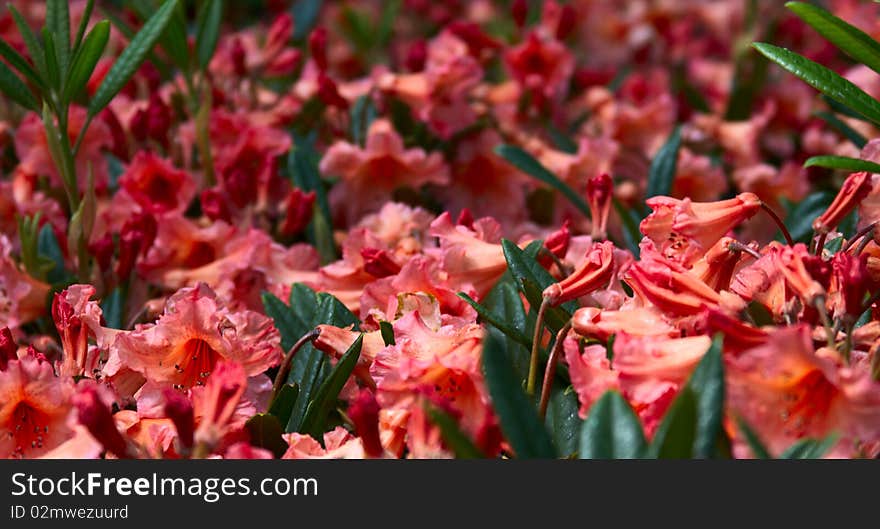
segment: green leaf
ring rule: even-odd
[[[199,66],[202,70],[206,70],[215,52],[219,36],[220,26],[224,8],[223,0],[205,0],[200,7],[197,17],[196,42],[196,48]]]
[[[531,305],[537,307],[541,304],[543,290],[555,281],[551,275],[532,257],[528,255],[514,243],[506,239],[502,239],[502,247],[510,272],[519,285]],[[570,319],[577,306],[574,302],[564,303],[559,307],[551,308],[546,311],[545,320],[548,326],[555,332],[562,328]],[[535,241],[539,244],[543,242]]]
[[[97,23],[89,33],[76,53],[70,68],[69,74],[65,82],[61,101],[67,102],[76,97],[83,89],[90,78],[98,61],[103,53],[109,39],[110,25],[109,21],[104,20]]]
[[[124,296],[123,291],[121,287],[117,286],[102,300],[101,307],[107,327],[114,329],[123,329]]]
[[[839,133],[851,141],[854,145],[860,149],[866,145],[868,140],[864,136],[834,114],[826,111],[819,111],[814,114],[815,116],[820,118]]]
[[[626,400],[617,391],[608,391],[590,407],[589,413],[581,428],[579,458],[584,459],[636,459],[645,457],[647,442],[640,421]]]
[[[527,174],[552,187],[564,196],[579,210],[588,218],[590,218],[590,208],[577,192],[563,182],[530,154],[521,148],[513,145],[503,144],[495,147],[495,153],[503,158],[517,168]]]
[[[263,291],[262,300],[265,312],[273,321],[281,336],[281,345],[284,350],[289,350],[301,336],[305,334],[309,330],[303,330],[306,326],[290,309],[286,304],[271,293]]]
[[[281,425],[286,425],[289,421],[291,414],[299,393],[299,387],[295,384],[284,384],[281,388],[278,394],[272,402],[267,412],[278,418]]]
[[[13,71],[4,63],[0,62],[0,90],[11,100],[23,107],[34,112],[39,112],[40,108],[39,103],[29,89]]]
[[[474,308],[482,320],[494,326],[507,337],[530,350],[532,340],[514,326],[517,322],[506,320],[505,317],[508,309],[505,299],[504,313],[500,314],[495,313],[474,300],[467,293],[461,292],[456,294]],[[499,294],[508,298],[511,292],[518,298],[518,294],[508,284],[504,294]],[[520,301],[520,307],[522,311],[522,305]]]
[[[38,73],[22,55],[8,44],[5,40],[0,39],[0,55],[9,62],[9,64],[33,83],[40,89],[46,89],[45,83]]]
[[[680,126],[676,126],[664,145],[658,151],[653,159],[649,170],[646,194],[646,197],[651,197],[670,194],[676,174],[679,152],[681,144],[681,130]]]
[[[737,417],[736,419],[739,429],[756,459],[772,459],[772,457],[755,431],[746,423],[744,419]]]
[[[578,453],[580,434],[583,421],[579,415],[579,403],[576,395],[571,387],[557,382],[552,389],[545,419],[545,424],[550,433],[557,452],[562,457],[568,458]]]
[[[351,136],[356,145],[364,146],[367,132],[371,124],[376,119],[376,109],[369,94],[366,94],[359,97],[355,102],[351,110]]]
[[[804,81],[831,98],[850,107],[875,123],[880,124],[880,103],[852,83],[833,71],[817,63],[788,50],[783,48],[764,43],[754,43],[753,46],[764,55]]]
[[[621,218],[623,225],[624,242],[632,254],[638,259],[640,254],[639,244],[643,238],[639,228],[642,217],[635,209],[626,208],[619,202],[617,198],[613,198],[612,203],[616,211]]]
[[[48,30],[53,36],[60,71],[63,77],[67,71],[70,63],[70,20],[68,4],[68,0],[47,0],[46,5],[46,26]]]
[[[257,447],[266,449],[270,451],[278,458],[282,457],[287,450],[288,446],[282,436],[283,432],[279,420],[273,415],[266,413],[258,413],[249,419],[245,424],[250,436],[250,444]]]
[[[50,223],[46,222],[39,231],[38,242],[38,253],[41,259],[47,263],[52,263],[47,275],[47,279],[49,283],[60,283],[64,281],[66,276],[64,266],[64,257]]]
[[[44,51],[44,56],[47,72],[47,78],[50,86],[56,89],[61,88],[61,80],[64,74],[60,70],[56,47],[53,36],[45,27],[42,31]]]
[[[802,439],[784,451],[780,456],[781,459],[820,459],[837,444],[840,438],[838,434],[832,434],[822,440],[810,439]]]
[[[83,12],[77,32],[74,44],[72,50],[77,50],[81,44],[85,34],[94,6],[94,0],[87,0],[85,8]]]
[[[317,21],[322,5],[322,0],[297,0],[291,9],[295,24],[294,39],[300,41],[306,38]]]
[[[325,431],[325,425],[328,415],[335,407],[340,392],[357,364],[361,352],[363,341],[363,334],[361,334],[340,359],[329,375],[323,382],[315,394],[314,398],[309,404],[300,427],[300,432],[309,434],[323,444],[323,435]]]
[[[679,394],[673,402],[656,432],[648,453],[653,457],[664,459],[688,459],[694,456],[694,446],[697,430],[697,401],[694,391],[687,385],[681,389]]]
[[[808,242],[813,232],[812,222],[827,209],[834,197],[833,193],[826,191],[818,191],[809,195],[789,210],[785,223],[793,239],[797,242]]]
[[[815,166],[848,171],[853,172],[858,172],[863,171],[871,173],[880,173],[880,164],[865,160],[840,156],[825,155],[821,156],[815,156],[808,159],[804,162],[804,167],[811,167]]]
[[[191,55],[187,39],[186,16],[182,4],[178,3],[159,40],[163,49],[176,67],[187,75],[191,68]]]
[[[459,427],[456,421],[449,414],[426,401],[424,401],[424,408],[430,420],[440,429],[441,435],[445,444],[454,454],[459,459],[476,459],[485,458],[485,456]]]
[[[551,438],[538,416],[534,405],[521,388],[521,382],[510,365],[507,354],[504,350],[504,339],[495,331],[490,329],[485,338],[482,356],[482,365],[489,394],[495,411],[499,419],[501,429],[519,459],[540,458],[555,458],[556,454]]]
[[[801,2],[789,2],[784,5],[837,47],[858,62],[867,66],[876,72],[880,73],[880,44],[870,36],[820,7]]]
[[[383,341],[386,346],[392,345],[396,344],[395,340],[394,331],[393,327],[391,323],[387,321],[381,321],[380,324],[380,330]]]
[[[8,9],[12,15],[21,36],[25,43],[29,56],[36,68],[42,78],[48,82],[49,77],[46,65],[44,52],[36,35],[14,5],[9,4]]]
[[[696,438],[694,442],[693,455],[698,458],[706,458],[713,457],[716,452],[716,442],[722,431],[722,421],[724,414],[724,402],[725,394],[724,371],[722,356],[723,337],[719,334],[714,338],[710,347],[691,375],[687,385],[693,392],[697,401],[697,423]]]
[[[125,85],[138,69],[159,38],[163,33],[174,13],[177,5],[177,0],[166,0],[163,4],[143,26],[120,55],[96,91],[88,106],[88,114],[91,118],[97,115]]]
[[[294,185],[305,191],[316,191],[316,206],[314,210],[312,221],[307,229],[310,240],[316,247],[324,264],[334,261],[337,257],[336,247],[333,234],[329,203],[325,187],[322,181],[318,166],[320,157],[314,145],[314,137],[302,137],[294,136],[294,147],[287,156],[287,172]]]

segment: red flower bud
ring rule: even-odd
[[[320,71],[324,72],[327,68],[326,48],[327,44],[327,32],[325,28],[318,26],[311,33],[308,40],[309,50],[314,61]]]
[[[863,253],[858,256],[854,256],[844,252],[838,252],[832,259],[833,276],[838,290],[841,295],[845,312],[850,318],[858,318],[863,309],[864,298],[871,283],[868,273],[867,266],[868,254]]]
[[[232,44],[231,56],[235,73],[238,77],[244,77],[247,75],[246,56],[246,52],[240,39],[237,37],[233,39]]]
[[[326,106],[334,106],[342,110],[346,110],[348,107],[348,101],[339,94],[336,83],[322,71],[318,76],[318,97]]]
[[[514,0],[511,5],[511,15],[517,27],[521,29],[524,27],[528,14],[529,9],[527,0]]]
[[[366,455],[370,457],[381,457],[384,452],[379,433],[379,417],[380,407],[373,394],[368,389],[362,389],[348,408],[348,414],[355,426],[355,430],[357,434],[361,439],[364,449]]]
[[[364,260],[364,270],[368,273],[378,278],[394,275],[400,272],[401,266],[394,261],[386,250],[371,248],[361,248],[361,254]]]
[[[178,433],[178,439],[181,446],[188,450],[193,446],[195,425],[194,420],[194,411],[191,401],[178,391],[170,389],[164,390],[165,403],[164,410],[167,417],[173,422]]]
[[[581,297],[607,285],[613,275],[614,267],[614,258],[613,254],[614,246],[609,240],[599,243],[595,243],[587,254],[586,261],[568,277],[547,287],[543,293],[543,298],[552,306],[557,306],[561,304]]]
[[[571,240],[571,233],[569,229],[570,221],[566,219],[560,229],[550,234],[544,241],[544,247],[552,254],[561,259],[565,257]],[[552,265],[553,259],[549,256],[539,254],[538,260],[543,267],[548,268]]]
[[[610,176],[606,172],[589,179],[587,183],[587,200],[591,215],[592,221],[592,236],[596,238],[604,238],[607,233],[607,224],[612,200],[613,188],[613,182]]]
[[[77,411],[80,424],[86,427],[93,437],[103,445],[106,450],[121,459],[131,457],[126,441],[117,429],[109,407],[101,401],[96,388],[92,386],[87,386],[72,397],[72,402]]]
[[[120,236],[120,246],[119,259],[117,265],[117,276],[121,278],[127,278],[133,268],[138,256],[145,255],[154,242],[157,231],[156,219],[151,215],[139,213],[127,221],[123,227]]]
[[[559,40],[563,40],[570,35],[576,24],[576,13],[574,9],[569,3],[561,7],[556,33],[556,38]]]
[[[225,194],[219,189],[215,187],[203,190],[200,195],[201,209],[204,215],[213,221],[222,220],[227,222],[231,221],[232,214],[227,200]]]
[[[291,236],[299,233],[306,228],[312,218],[316,196],[316,191],[305,192],[299,188],[295,188],[287,195],[285,217],[280,227],[280,232],[286,236]]]
[[[105,271],[109,270],[114,253],[115,245],[111,234],[107,233],[104,237],[88,244],[88,250],[95,258],[101,271]]]
[[[419,39],[412,44],[407,51],[405,62],[405,66],[409,71],[414,72],[422,71],[424,69],[427,58],[427,42],[423,39]]]
[[[870,192],[872,187],[870,174],[866,172],[852,173],[844,182],[839,192],[827,209],[813,223],[813,229],[819,233],[827,233],[836,227]]]
[[[473,230],[473,224],[475,219],[473,218],[472,214],[468,208],[463,208],[460,213],[455,224],[466,227]]]

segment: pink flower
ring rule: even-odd
[[[148,380],[169,383],[184,389],[204,384],[219,362],[228,360],[240,363],[248,376],[254,376],[277,364],[281,360],[280,337],[269,318],[249,310],[231,311],[218,300],[215,293],[204,283],[195,287],[181,289],[167,300],[164,314],[153,324],[138,325],[133,331],[119,334],[114,345],[123,364],[143,374]]]
[[[489,217],[473,222],[473,229],[460,225],[454,225],[451,216],[448,212],[443,212],[431,225],[430,234],[440,239],[440,247],[439,254],[442,259],[442,267],[449,277],[449,283],[453,285],[470,286],[477,292],[478,297],[485,296],[507,269],[507,265],[500,242],[500,225]]]
[[[387,119],[376,119],[368,130],[365,147],[361,147],[341,141],[330,146],[320,164],[321,173],[328,175],[339,176],[342,181],[331,190],[330,199],[336,215],[349,224],[358,219],[365,213],[374,210],[391,195],[392,191],[400,187],[416,188],[426,183],[445,184],[449,181],[448,169],[439,153],[428,154],[420,148],[406,149],[402,139]],[[357,196],[356,202],[350,199]]]
[[[120,177],[119,182],[120,187],[126,191],[144,211],[156,214],[171,211],[183,212],[188,206],[195,194],[195,184],[190,174],[175,168],[167,161],[148,151],[139,151],[132,162]]]
[[[5,370],[0,371],[0,457],[32,458],[42,455],[65,441],[72,433],[67,421],[70,408],[70,399],[75,389],[71,378],[65,377],[56,377],[49,362],[30,356],[26,356],[21,359],[10,361]]]
[[[33,278],[19,267],[17,263],[11,257],[12,245],[6,235],[0,233],[0,325],[14,329],[38,318],[45,313],[47,298],[50,288],[48,284]]]
[[[512,76],[527,90],[533,94],[539,104],[546,101],[555,103],[565,96],[574,67],[574,57],[565,45],[552,38],[542,38],[535,32],[531,32],[521,44],[507,51],[505,58],[506,65]]]
[[[101,321],[103,314],[97,302],[89,300],[96,292],[92,285],[72,285],[62,292],[55,295],[52,307],[52,316],[59,334],[64,354],[62,363],[59,371],[62,376],[88,376],[100,371],[99,358],[94,349],[90,351],[88,341],[90,337],[94,339],[102,333]]]

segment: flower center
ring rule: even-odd
[[[177,351],[174,367],[178,375],[178,381],[175,386],[179,389],[186,389],[196,386],[204,385],[206,380],[213,370],[220,356],[206,341],[193,337],[183,344]]]
[[[49,435],[49,421],[47,415],[34,408],[26,402],[21,402],[16,407],[8,424],[8,437],[13,440],[13,451],[10,457],[21,458],[36,456],[35,451],[41,451],[44,445],[44,439]]]

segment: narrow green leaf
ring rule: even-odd
[[[77,32],[72,50],[77,51],[82,42],[94,7],[94,0],[87,0]]]
[[[820,118],[842,135],[852,142],[857,147],[860,149],[866,145],[868,140],[864,136],[834,114],[826,111],[819,111],[814,114],[815,116]]]
[[[753,43],[754,47],[765,56],[831,98],[850,107],[875,123],[880,124],[880,103],[852,83],[833,71],[817,63],[788,50],[783,48],[764,43]]]
[[[45,83],[38,73],[22,55],[8,44],[5,40],[0,39],[0,55],[8,61],[10,65],[23,75],[40,89],[46,89]]]
[[[521,383],[511,366],[504,348],[504,339],[495,330],[490,330],[485,337],[482,358],[482,364],[486,382],[493,407],[499,419],[502,431],[513,449],[517,457],[522,459],[537,458],[549,459],[557,456],[550,436],[539,418],[534,405],[521,388]]]
[[[281,336],[281,345],[284,350],[289,350],[301,336],[308,332],[306,325],[299,320],[286,304],[271,293],[263,291],[262,298],[265,313],[272,318],[275,326],[278,330]]]
[[[456,421],[449,414],[437,407],[425,401],[424,408],[429,418],[440,430],[443,440],[446,445],[458,459],[476,459],[485,458],[485,456],[459,427]]]
[[[46,276],[49,283],[58,283],[63,282],[65,278],[64,257],[50,223],[46,222],[39,231],[38,242],[38,254],[43,261],[47,263],[53,263]]]
[[[583,421],[579,415],[579,402],[575,393],[571,387],[557,381],[552,389],[545,419],[545,424],[550,433],[557,452],[562,458],[569,458],[578,453],[581,429]],[[557,375],[561,374],[558,370]]]
[[[812,222],[828,208],[834,197],[833,193],[826,191],[817,191],[809,195],[797,204],[790,208],[786,216],[785,223],[793,239],[797,242],[808,242],[813,233]],[[781,232],[777,232],[779,237],[781,238]]]
[[[268,412],[278,418],[281,425],[286,425],[289,421],[291,414],[299,393],[299,387],[295,384],[284,384],[281,388],[278,394],[269,406]]]
[[[624,207],[616,198],[612,198],[612,203],[616,211],[622,220],[623,226],[624,241],[627,247],[634,256],[638,259],[640,252],[639,244],[642,239],[642,235],[640,231],[639,226],[642,217],[635,210]]]
[[[699,363],[690,377],[688,385],[695,395],[697,402],[697,428],[693,456],[699,458],[706,458],[713,457],[716,452],[716,442],[722,431],[722,421],[724,414],[724,407],[725,389],[722,350],[723,338],[719,335],[713,339],[711,346]]]
[[[361,334],[340,359],[329,375],[323,382],[315,394],[314,398],[309,404],[300,428],[300,432],[309,434],[322,443],[325,430],[325,425],[328,415],[335,407],[339,394],[355,367],[360,356],[363,340],[363,334]]]
[[[46,26],[48,30],[52,34],[56,49],[58,64],[63,77],[70,63],[70,17],[69,13],[68,0],[47,0],[46,5]]]
[[[337,253],[333,234],[329,203],[325,187],[322,181],[318,166],[320,157],[314,145],[314,136],[308,137],[302,137],[294,136],[294,147],[287,156],[287,172],[294,185],[305,191],[316,191],[316,205],[314,209],[313,218],[307,229],[310,240],[317,247],[323,263],[331,262],[336,259]]]
[[[531,305],[537,307],[542,303],[542,291],[556,280],[532,257],[528,255],[514,243],[506,239],[502,239],[502,248],[510,271]],[[557,307],[547,310],[545,320],[550,328],[557,331],[569,321],[572,314],[577,308],[576,303],[570,302]],[[535,241],[539,245],[544,243]]]
[[[23,107],[34,112],[39,112],[40,108],[37,100],[28,88],[14,72],[4,63],[0,62],[0,90],[11,100]]]
[[[60,89],[63,73],[60,69],[54,37],[45,27],[42,32],[44,51],[44,56],[47,72],[47,78],[50,86],[56,89]]]
[[[590,218],[590,208],[577,192],[563,182],[530,154],[521,148],[513,145],[503,144],[495,147],[495,152],[518,169],[555,189],[568,199],[585,217]]]
[[[300,41],[306,38],[317,21],[322,5],[322,0],[297,0],[294,4],[291,10],[295,24],[294,39]]]
[[[822,440],[810,439],[802,439],[787,449],[780,455],[780,459],[820,459],[837,444],[840,438],[838,434],[832,434]]]
[[[697,428],[697,401],[693,390],[687,385],[681,389],[679,394],[673,402],[656,432],[649,451],[651,456],[662,459],[688,459],[693,457]]]
[[[737,423],[740,431],[743,435],[753,454],[758,459],[772,459],[772,457],[755,431],[746,423],[744,419],[737,417]]]
[[[138,69],[157,40],[163,33],[176,9],[177,0],[167,0],[144,25],[121,54],[107,74],[91,100],[88,109],[88,114],[91,118],[97,115],[125,85]]]
[[[159,41],[163,49],[176,67],[182,72],[189,74],[191,67],[191,56],[187,39],[186,17],[182,4],[178,3]]]
[[[380,324],[380,330],[383,341],[386,346],[395,345],[395,340],[394,331],[393,327],[391,323],[387,321],[381,321]]]
[[[867,66],[876,72],[880,73],[880,44],[870,36],[820,7],[802,2],[789,2],[784,5],[812,27],[835,46],[858,62]]]
[[[196,48],[199,66],[202,70],[206,70],[215,52],[218,41],[224,6],[223,0],[205,0],[200,7],[197,17],[196,42]]]
[[[680,126],[676,126],[664,145],[658,151],[653,159],[649,170],[646,194],[646,197],[651,197],[670,194],[676,174],[679,153],[681,142],[681,130]]]
[[[8,9],[12,15],[21,36],[25,43],[30,58],[40,75],[40,77],[48,82],[49,77],[46,65],[44,51],[36,35],[14,5],[9,4]]]
[[[640,421],[626,400],[617,391],[608,391],[596,402],[591,407],[588,415],[581,428],[579,458],[584,459],[636,459],[645,457],[647,442]]]
[[[266,413],[258,413],[249,419],[246,423],[246,427],[250,436],[250,444],[257,447],[266,449],[270,451],[278,458],[284,455],[288,447],[282,436],[283,432],[279,420],[273,415]]]
[[[124,296],[122,288],[117,286],[102,300],[101,307],[107,327],[114,329],[123,329]]]
[[[525,347],[530,349],[532,340],[513,326],[509,325],[507,321],[495,314],[486,307],[477,302],[464,292],[456,294],[474,308],[482,320],[489,323],[501,331],[504,335]]]
[[[865,160],[840,156],[825,155],[821,156],[815,156],[808,159],[804,162],[804,167],[811,167],[815,166],[854,172],[866,171],[872,173],[880,173],[880,164]]]
[[[104,50],[109,39],[110,29],[109,21],[104,20],[97,23],[89,33],[78,50],[71,65],[70,71],[63,90],[62,101],[67,102],[72,100],[82,91],[92,74],[96,65]]]

